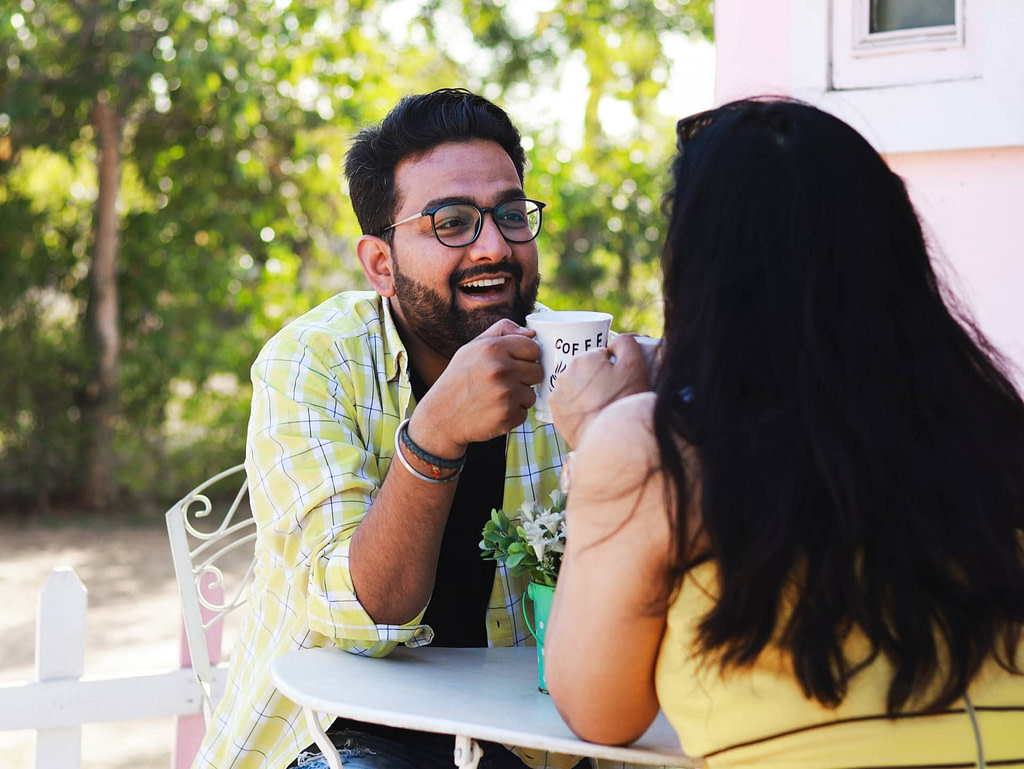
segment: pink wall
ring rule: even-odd
[[[961,298],[967,302],[978,324],[993,343],[1017,363],[1017,383],[1024,385],[1024,250],[1021,240],[1021,225],[1024,218],[1024,147],[951,152],[898,154],[886,157],[891,168],[904,179],[929,234],[937,269]]]
[[[716,61],[715,96],[717,104],[755,94],[784,94],[789,92],[789,0],[759,0],[755,2],[740,0],[717,0],[715,4],[715,39]]]
[[[933,247],[938,272],[967,304],[985,335],[1017,365],[1016,381],[1024,389],[1024,250],[1021,227],[1024,220],[1024,147],[973,150],[891,154],[886,158],[893,170],[904,178]],[[790,36],[790,0],[716,0],[716,103],[762,93],[786,93],[790,91],[790,45],[800,43]]]

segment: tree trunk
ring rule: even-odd
[[[632,287],[633,257],[632,252],[625,248],[621,248],[619,252],[618,291],[624,305],[628,306],[633,302],[632,291]]]
[[[120,336],[116,266],[119,249],[119,224],[116,206],[120,182],[121,122],[116,110],[104,93],[92,114],[98,140],[98,195],[95,212],[95,243],[89,278],[90,290],[86,312],[87,336],[90,346],[93,369],[87,389],[84,413],[86,432],[83,485],[81,499],[86,508],[97,509],[107,507],[117,499],[114,465],[113,439],[118,397]]]

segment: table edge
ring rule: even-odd
[[[281,661],[291,656],[326,650],[346,654],[341,648],[320,647],[316,649],[294,649],[271,662],[271,679],[281,694],[300,707],[311,711],[402,728],[412,728],[427,732],[466,736],[475,739],[521,747],[530,750],[544,750],[560,754],[584,756],[616,761],[652,763],[651,759],[656,759],[666,766],[685,768],[703,767],[702,759],[684,753],[667,752],[652,748],[609,745],[586,741],[574,736],[566,738],[555,736],[538,735],[509,728],[478,725],[467,729],[465,724],[438,716],[424,716],[416,718],[416,725],[412,727],[399,715],[376,707],[354,706],[333,702],[326,708],[320,698],[307,695],[280,678],[278,667]]]

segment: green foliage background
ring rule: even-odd
[[[672,121],[654,109],[670,70],[665,47],[680,36],[712,36],[710,0],[549,0],[513,14],[514,2],[470,0],[15,0],[0,7],[0,499],[21,509],[75,499],[82,481],[83,409],[94,364],[86,340],[89,265],[95,245],[96,139],[89,114],[98,102],[114,104],[123,124],[119,272],[121,352],[114,471],[128,504],[158,509],[203,478],[242,459],[249,393],[248,368],[262,344],[282,325],[339,290],[366,287],[352,248],[359,232],[343,188],[341,168],[348,140],[365,122],[379,120],[402,94],[466,85],[505,106],[524,130],[529,152],[528,193],[549,203],[541,238],[542,300],[554,307],[590,306],[615,313],[617,327],[654,332],[659,326],[657,262],[661,238],[660,201],[674,144]],[[555,88],[568,62],[582,63],[588,76],[582,145],[565,147],[557,123],[533,124],[532,95]],[[627,103],[638,122],[629,137],[609,137],[598,118],[602,99]]]

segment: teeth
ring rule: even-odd
[[[494,286],[500,286],[504,284],[506,278],[492,278],[488,279],[482,279],[468,282],[463,284],[463,288],[484,288]]]

